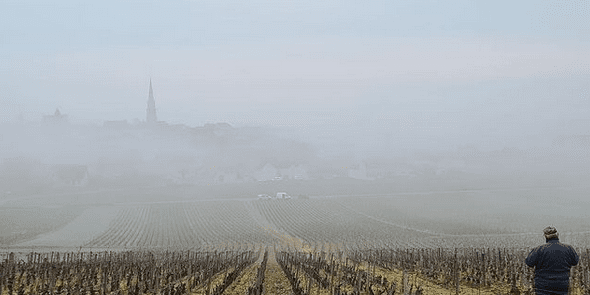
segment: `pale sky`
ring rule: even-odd
[[[1,0],[0,8],[0,122],[12,121],[21,114],[26,120],[37,121],[58,108],[73,121],[100,123],[104,120],[144,120],[150,76],[153,82],[158,118],[164,121],[195,126],[216,122],[227,122],[235,126],[273,125],[309,130],[322,125],[326,132],[404,138],[416,144],[432,144],[443,137],[449,145],[469,141],[479,135],[486,134],[495,147],[522,144],[522,140],[543,141],[547,131],[590,133],[590,1],[280,1],[60,1],[56,4],[45,1]]]

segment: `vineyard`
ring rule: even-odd
[[[6,254],[0,265],[0,294],[167,294],[242,294],[247,295],[270,294],[290,294],[305,295],[310,294],[471,294],[534,294],[533,271],[522,263],[528,252],[524,249],[479,249],[471,248],[457,249],[404,249],[398,248],[327,252],[316,249],[305,251],[283,248],[259,248],[254,251],[235,247],[217,251],[156,251],[37,253],[29,253],[20,257],[14,253]],[[590,290],[590,268],[588,264],[590,249],[576,249],[581,256],[580,264],[572,269],[570,283],[571,294],[588,294]]]
[[[239,246],[253,248],[270,245],[338,250],[393,248],[455,248],[470,247],[483,248],[490,247],[501,248],[506,247],[531,248],[543,241],[537,229],[546,227],[546,222],[541,221],[535,224],[537,231],[505,229],[499,225],[494,229],[466,220],[463,226],[460,222],[418,216],[420,212],[404,214],[395,211],[395,203],[386,204],[385,199],[342,199],[280,200],[263,201],[255,200],[237,200],[125,204],[113,209],[87,210],[62,229],[22,243],[4,244],[4,249],[30,250],[44,247],[59,251],[81,248],[93,251],[162,250],[201,250],[208,251],[229,246]],[[563,231],[560,236],[574,246],[582,247],[590,243],[590,231],[569,232]],[[523,215],[520,220],[510,221],[516,226],[525,223],[525,218],[530,218]],[[97,221],[111,220],[103,226],[89,226]],[[576,227],[588,225],[588,221],[576,223]]]
[[[300,239],[310,246],[326,244],[342,247],[377,247],[386,244],[393,244],[399,246],[408,246],[412,243],[422,246],[419,241],[431,236],[417,231],[402,228],[394,225],[379,222],[356,213],[330,200],[295,200],[291,202],[257,202],[256,207],[270,222],[290,235]]]
[[[473,222],[459,220],[446,217],[457,213],[443,202],[425,205],[410,212],[412,199],[376,197],[372,198],[325,198],[281,200],[208,200],[173,202],[128,203],[102,209],[94,208],[79,212],[73,221],[60,229],[22,243],[4,244],[0,272],[0,295],[32,294],[343,294],[527,294],[533,290],[533,271],[523,263],[530,249],[544,242],[539,230],[547,224],[536,224],[532,217],[509,220],[519,226],[511,228],[490,220],[489,224]],[[579,230],[589,223],[583,221],[574,228],[577,232],[560,232],[560,239],[576,248],[581,257],[580,264],[572,269],[570,282],[573,294],[589,294],[588,249],[590,233]],[[94,220],[100,220],[105,226],[90,227]],[[565,228],[565,224],[554,223],[557,228]],[[439,213],[427,206],[441,208]],[[527,232],[529,228],[536,228],[536,232]]]
[[[513,214],[504,208],[494,211],[491,204],[474,201],[472,196],[456,193],[445,195],[441,193],[438,199],[430,198],[425,202],[415,195],[404,195],[393,197],[354,197],[277,200],[253,200],[249,199],[140,202],[97,206],[85,205],[75,212],[75,216],[64,214],[60,217],[54,214],[61,209],[40,207],[35,209],[3,208],[7,219],[6,228],[0,234],[0,245],[4,250],[31,251],[42,248],[58,251],[70,251],[81,247],[89,251],[166,250],[209,250],[239,245],[252,248],[270,245],[341,250],[391,248],[420,248],[505,247],[532,248],[543,240],[538,231],[551,223],[558,228],[563,239],[572,246],[583,247],[590,243],[589,215],[575,217],[542,215],[516,207]],[[458,210],[456,205],[470,201],[472,210]],[[18,213],[35,212],[26,216],[28,222],[18,222]],[[48,223],[48,216],[56,216]]]
[[[88,248],[121,249],[197,249],[212,248],[222,245],[236,243],[244,244],[251,243],[270,243],[271,239],[249,214],[245,207],[244,202],[212,202],[184,203],[168,203],[126,207],[112,222],[112,225],[104,232],[83,246]]]

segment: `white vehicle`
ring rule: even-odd
[[[290,197],[286,192],[277,192],[276,197],[278,199],[291,199],[291,195]]]
[[[268,200],[273,198],[267,194],[259,194],[258,197],[259,200]]]

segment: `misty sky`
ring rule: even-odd
[[[2,0],[0,6],[0,122],[14,121],[20,114],[25,120],[38,121],[58,108],[74,122],[100,123],[104,120],[144,120],[149,82],[152,78],[159,120],[196,126],[216,122],[227,122],[235,126],[268,125],[293,128],[300,131],[352,140],[362,138],[398,139],[412,145],[453,145],[473,142],[494,148],[510,145],[525,146],[547,141],[549,133],[590,133],[590,1],[574,1],[304,1],[58,1],[54,3],[43,1]]]

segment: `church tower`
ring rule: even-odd
[[[155,104],[152,87],[151,79],[150,77],[149,95],[147,105],[146,117],[146,121],[148,124],[152,124],[157,122],[157,120]]]

